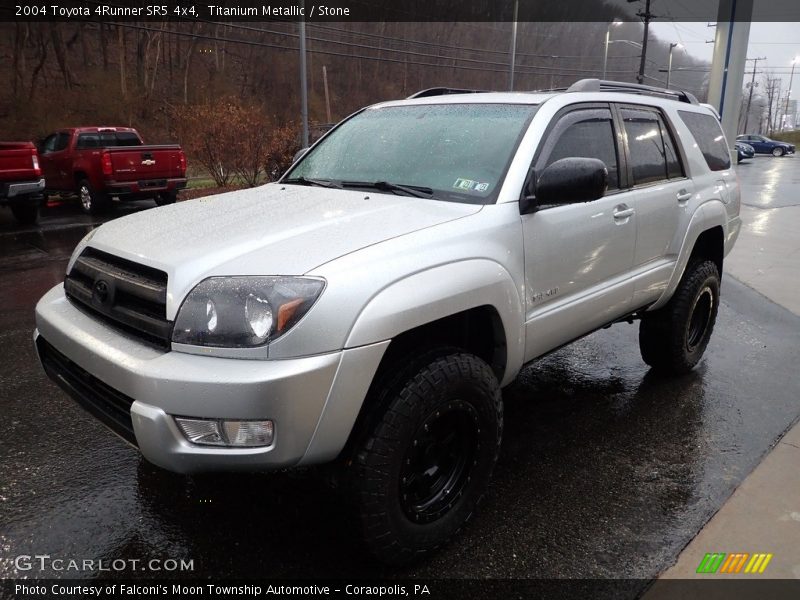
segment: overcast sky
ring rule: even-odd
[[[751,23],[750,30],[750,39],[747,58],[767,57],[758,63],[758,72],[768,70],[774,72],[773,77],[782,77],[781,96],[784,97],[789,85],[790,75],[793,60],[800,55],[800,23]],[[650,30],[663,41],[681,43],[684,51],[696,57],[711,61],[714,44],[705,42],[715,39],[715,27],[708,27],[708,23],[674,22],[669,23],[653,21]],[[791,99],[800,99],[800,62],[796,66]],[[750,80],[753,62],[749,62],[745,79]],[[757,73],[756,82],[762,78],[761,73]],[[757,90],[764,88],[762,83]]]

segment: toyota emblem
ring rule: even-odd
[[[106,281],[102,280],[97,280],[94,285],[93,290],[93,296],[98,303],[102,304],[106,303],[109,298],[110,293],[110,289],[109,285]]]

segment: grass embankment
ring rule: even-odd
[[[781,132],[775,133],[772,137],[776,140],[792,143],[796,145],[800,145],[800,130],[792,130],[794,131]]]

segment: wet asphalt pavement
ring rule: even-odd
[[[63,558],[125,559],[182,558],[195,561],[191,577],[295,577],[610,578],[651,579],[664,570],[800,415],[799,340],[800,319],[729,277],[724,278],[717,326],[704,360],[692,374],[672,380],[653,376],[638,356],[637,325],[618,325],[592,335],[528,367],[504,393],[506,412],[505,442],[490,491],[479,513],[452,544],[428,561],[402,571],[381,568],[363,555],[343,501],[326,486],[322,471],[188,478],[158,472],[90,417],[45,377],[36,360],[31,338],[34,302],[50,287],[61,280],[70,251],[91,225],[72,205],[49,210],[40,229],[16,230],[5,210],[0,215],[0,557],[0,577],[18,576],[8,558],[21,554],[46,554]],[[66,576],[63,572],[36,572],[27,576]],[[127,571],[117,576],[160,575]],[[138,210],[152,205],[145,202],[124,209]]]

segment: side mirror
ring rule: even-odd
[[[608,180],[608,172],[605,163],[597,158],[569,157],[555,161],[544,170],[535,182],[535,197],[536,205],[557,205],[586,202],[601,198],[606,191]]]
[[[307,146],[306,148],[302,148],[296,152],[293,159],[293,163],[297,162],[308,152],[309,148]]]

